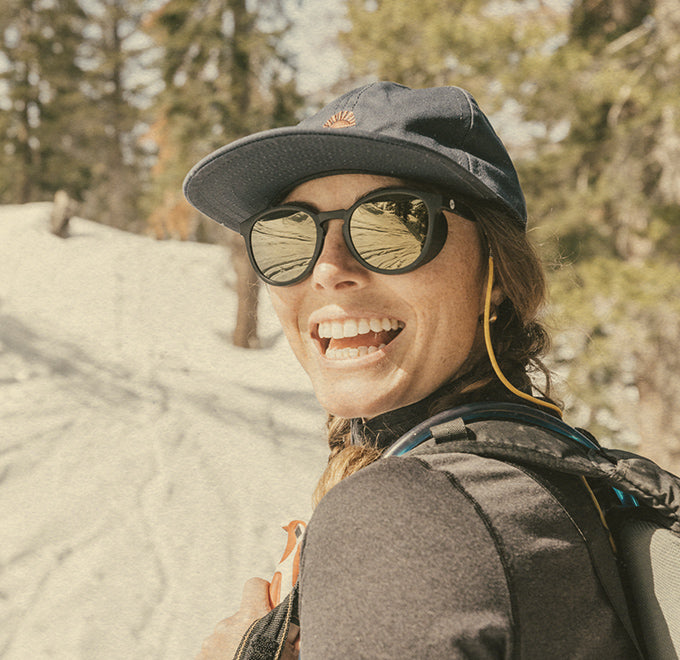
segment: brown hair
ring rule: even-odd
[[[533,373],[539,372],[544,376],[545,385],[541,395],[551,402],[551,384],[549,372],[540,359],[550,346],[549,336],[537,317],[546,300],[546,286],[544,269],[524,230],[495,205],[475,201],[468,205],[474,209],[483,252],[487,258],[490,250],[494,260],[494,280],[504,294],[504,299],[495,310],[496,318],[492,332],[492,344],[500,369],[513,386],[525,392],[531,392],[534,385],[531,378]],[[349,420],[329,415],[327,426],[330,455],[327,466],[316,487],[313,498],[315,506],[330,489],[341,480],[378,459],[382,451],[370,446],[351,444]],[[497,398],[499,382],[483,347],[481,322],[475,347],[463,374],[457,374],[445,393],[430,405],[431,415],[456,405],[482,399]],[[508,391],[503,391],[505,398],[511,397]]]

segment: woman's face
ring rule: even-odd
[[[440,253],[432,260],[414,271],[395,275],[380,274],[367,270],[352,257],[343,240],[341,220],[330,220],[322,252],[310,277],[293,286],[268,288],[273,304],[293,351],[310,378],[318,400],[327,411],[339,416],[369,418],[423,399],[458,373],[473,347],[479,326],[478,319],[483,310],[486,272],[474,223],[447,212],[448,237]],[[358,174],[342,174],[308,181],[295,188],[285,201],[306,203],[321,211],[349,208],[357,199],[378,188],[403,185],[401,181],[387,177]]]

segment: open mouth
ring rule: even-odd
[[[379,318],[348,319],[340,321],[324,321],[317,326],[315,334],[323,355],[328,359],[335,360],[341,360],[359,358],[382,349],[396,337],[404,327],[404,323],[397,319],[385,317]]]

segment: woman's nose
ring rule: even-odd
[[[370,276],[370,272],[359,263],[351,254],[345,242],[342,230],[343,220],[332,220],[327,223],[326,233],[322,250],[312,272],[312,285],[319,290],[327,289],[333,290],[364,286]]]

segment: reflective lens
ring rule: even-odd
[[[388,271],[403,269],[416,261],[420,256],[427,236],[428,226],[428,210],[424,200],[405,194],[392,194],[383,199],[374,200],[359,205],[354,211],[349,222],[349,234],[354,248],[364,261],[377,269]]]
[[[252,264],[264,280],[272,284],[281,286],[295,283],[309,275],[322,250],[327,222],[338,219],[344,221],[343,234],[349,251],[365,267],[378,273],[395,273],[406,272],[434,258],[446,240],[446,221],[441,213],[442,208],[454,208],[451,199],[440,194],[400,188],[393,188],[371,192],[348,209],[318,212],[302,204],[292,204],[268,210],[250,218],[242,226]]]
[[[282,210],[280,215],[275,212],[258,220],[253,226],[250,236],[252,256],[263,276],[271,282],[284,284],[294,281],[302,275],[313,259],[317,242],[317,227],[313,218],[303,211],[294,212]]]

